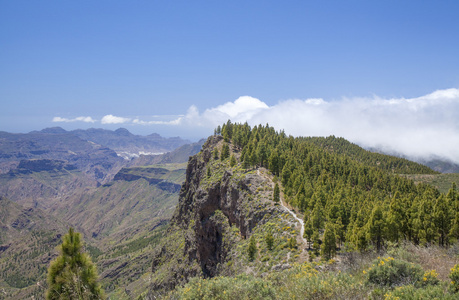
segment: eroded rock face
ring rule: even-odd
[[[135,171],[136,168],[123,168],[115,175],[114,179],[115,181],[119,180],[126,181],[135,181],[140,179],[144,179],[151,185],[155,185],[162,190],[167,191],[171,193],[176,193],[180,191],[181,187],[180,185],[157,177],[171,172],[162,168],[143,168],[140,170],[147,170],[147,173],[151,174],[142,174],[142,172],[137,172],[131,173],[133,169]]]
[[[212,168],[218,162],[213,158],[212,151],[217,147],[221,147],[223,138],[219,136],[213,136],[208,139],[201,152],[189,159],[186,174],[186,180],[180,191],[179,203],[171,221],[171,231],[183,232],[184,248],[174,249],[181,254],[176,254],[174,270],[170,269],[170,280],[153,283],[152,290],[166,287],[171,290],[177,284],[186,282],[189,277],[194,276],[213,277],[219,275],[222,267],[228,260],[228,256],[235,245],[231,240],[231,232],[237,231],[238,237],[244,239],[250,235],[252,230],[263,218],[267,214],[272,213],[275,207],[260,209],[251,204],[251,200],[257,193],[260,188],[267,184],[267,179],[256,174],[227,167],[211,170],[219,175],[210,179],[206,168]],[[169,249],[164,247],[158,250],[153,262],[153,272],[157,272],[164,261],[173,259]],[[178,261],[184,261],[183,267],[177,267]]]
[[[233,245],[225,245],[222,241],[223,237],[228,229],[233,226],[237,228],[242,238],[246,238],[257,224],[271,210],[258,211],[246,206],[249,197],[254,194],[251,187],[255,187],[260,186],[262,179],[256,175],[249,175],[242,179],[234,179],[231,171],[226,171],[221,182],[214,183],[208,190],[198,188],[195,193],[188,193],[191,203],[192,210],[185,219],[188,217],[184,224],[191,222],[195,224],[194,229],[194,235],[188,236],[188,243],[191,256],[195,256],[201,266],[204,277],[213,277],[218,275],[218,265],[225,262],[227,256]]]
[[[30,160],[21,160],[17,168],[20,170],[23,170],[35,172],[47,171],[60,170],[75,170],[76,166],[68,163],[65,161],[60,160],[42,159],[34,159]]]

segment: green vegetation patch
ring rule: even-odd
[[[423,183],[431,185],[439,189],[439,191],[443,193],[447,193],[451,187],[452,182],[459,183],[459,173],[446,173],[444,174],[429,174],[431,175],[423,174],[418,174],[404,175],[408,178],[411,179],[416,183]]]

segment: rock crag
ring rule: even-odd
[[[258,175],[256,170],[249,170],[243,169],[238,165],[231,167],[228,159],[224,160],[214,158],[214,151],[221,151],[222,146],[225,142],[221,136],[211,136],[204,145],[202,151],[189,159],[186,174],[186,179],[180,191],[179,203],[175,211],[170,224],[169,232],[164,244],[156,249],[152,267],[153,277],[150,293],[152,298],[158,291],[172,289],[177,285],[185,283],[190,277],[199,276],[208,278],[233,272],[228,266],[228,262],[234,258],[234,252],[238,244],[247,240],[251,235],[255,227],[267,222],[271,217],[280,215],[283,211],[279,206],[272,205],[271,196],[271,187],[272,183],[268,178]],[[239,156],[238,149],[230,145],[232,155]]]

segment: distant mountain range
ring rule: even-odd
[[[191,143],[190,141],[182,139],[178,137],[165,138],[156,133],[145,136],[131,134],[127,129],[121,128],[114,131],[102,129],[93,129],[82,130],[80,129],[69,132],[84,140],[90,141],[107,147],[114,150],[119,155],[127,159],[137,157],[142,154],[153,155],[169,152],[183,145]]]
[[[372,152],[380,153],[410,160],[424,165],[438,172],[443,173],[459,173],[459,164],[453,162],[447,159],[439,157],[418,158],[414,157],[410,157],[401,153],[390,151],[385,151],[379,148],[371,147],[366,149]]]
[[[143,155],[164,154],[191,142],[178,137],[172,138],[164,138],[157,134],[153,134],[146,136],[135,135],[123,128],[118,129],[114,131],[101,129],[94,129],[67,131],[59,127],[54,127],[39,131],[35,131],[25,134],[19,134],[0,132],[0,173],[6,173],[18,167],[22,160],[49,159],[62,161],[73,166],[102,184],[109,181],[127,163],[126,161]]]
[[[147,282],[141,276],[150,268],[152,247],[162,235],[177,203],[179,190],[185,178],[186,163],[190,157],[200,151],[204,141],[187,145],[188,141],[178,138],[164,138],[155,133],[145,137],[134,135],[125,129],[119,129],[115,131],[96,129],[68,131],[57,127],[23,134],[0,132],[0,271],[0,299],[23,299],[33,297],[43,299],[47,265],[56,255],[55,247],[61,243],[61,237],[71,225],[84,235],[86,249],[98,265],[102,281],[108,292],[113,292],[115,281],[124,287],[122,293],[141,286],[145,291]],[[154,155],[147,153],[167,153]]]
[[[83,140],[92,142],[109,148],[115,151],[120,156],[127,159],[137,157],[142,154],[151,155],[166,153],[171,151],[183,145],[191,143],[190,141],[182,139],[178,137],[165,138],[156,133],[145,136],[135,135],[124,128],[120,128],[114,131],[111,130],[92,128],[84,130],[83,129],[79,129],[71,131],[67,131],[60,127],[53,127],[51,128],[47,128],[40,131],[30,132],[33,133],[58,134],[70,134],[78,137]]]

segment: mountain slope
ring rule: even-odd
[[[75,226],[82,232],[90,245],[91,254],[98,267],[102,285],[110,296],[120,299],[130,299],[130,294],[139,294],[147,288],[148,283],[145,279],[150,270],[149,266],[153,258],[153,250],[162,238],[166,227],[177,203],[180,187],[185,178],[185,164],[169,164],[127,168],[120,170],[111,182],[93,189],[78,197],[68,199],[65,205],[56,206],[53,212]]]
[[[131,229],[137,226],[148,227],[148,224],[155,223],[160,219],[169,219],[177,202],[177,195],[185,173],[184,165],[174,165],[168,166],[162,165],[160,166],[149,166],[129,168],[125,168],[119,171],[112,182],[101,186],[83,195],[70,199],[63,205],[56,205],[55,213],[72,224],[76,224],[85,232],[94,237],[103,236],[112,236]]]
[[[33,294],[43,295],[46,278],[46,271],[49,263],[57,253],[54,248],[61,243],[61,236],[66,232],[68,225],[45,213],[39,209],[31,208],[25,208],[5,198],[0,196],[0,286],[7,298],[14,298],[19,299],[23,297],[18,295]]]
[[[26,207],[37,207],[45,210],[49,209],[58,202],[61,202],[71,195],[75,196],[80,195],[86,192],[88,188],[93,188],[97,186],[97,181],[93,180],[77,169],[72,165],[60,160],[40,159],[35,159],[31,160],[21,160],[17,168],[11,170],[5,174],[0,174],[0,194]]]
[[[180,186],[185,178],[185,164],[170,164],[128,168],[123,169],[115,176],[115,180],[101,186],[83,184],[72,191],[67,191],[74,179],[81,175],[78,170],[57,170],[53,166],[52,170],[35,172],[28,169],[19,168],[23,174],[16,170],[14,177],[9,178],[10,174],[3,174],[7,179],[1,187],[13,189],[19,193],[23,187],[28,187],[27,195],[31,196],[34,191],[40,195],[36,203],[49,197],[48,205],[36,205],[46,207],[46,212],[29,205],[30,209],[13,202],[2,198],[0,209],[0,261],[14,257],[15,264],[4,266],[5,286],[8,294],[12,293],[28,297],[39,291],[36,284],[40,279],[42,287],[48,263],[55,255],[54,248],[61,242],[56,233],[64,234],[71,225],[83,234],[86,247],[98,267],[101,280],[109,295],[120,293],[121,300],[129,297],[124,292],[130,290],[139,294],[147,288],[147,283],[144,279],[150,268],[154,248],[161,238],[176,205]],[[38,267],[30,273],[30,277],[19,277],[31,264]],[[47,161],[49,167],[56,161]],[[46,253],[46,259],[42,259],[42,253]],[[61,225],[57,229],[53,222]],[[13,283],[12,287],[5,282]]]
[[[400,174],[434,174],[438,173],[428,167],[419,163],[414,162],[407,159],[379,153],[366,150],[342,138],[337,138],[333,136],[327,137],[308,137],[303,139],[314,144],[328,151],[339,154],[344,154],[350,158],[359,162],[363,163],[368,166],[374,166],[384,170],[394,172]]]

